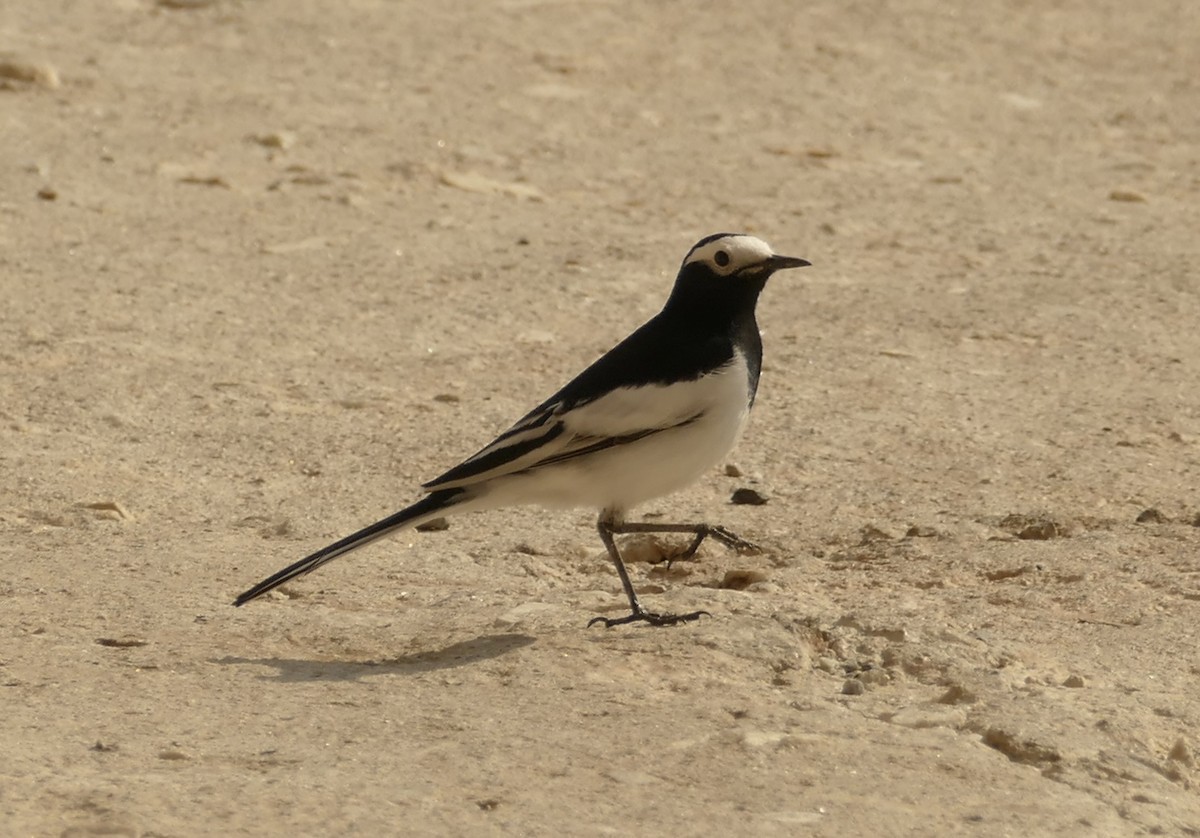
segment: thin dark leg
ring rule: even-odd
[[[740,537],[721,526],[699,523],[671,524],[647,522],[637,523],[608,524],[610,532],[616,534],[643,533],[691,533],[695,538],[685,551],[669,560],[668,564],[675,561],[685,561],[692,558],[706,537],[712,537],[726,546],[744,554],[760,553],[760,547]]]
[[[691,558],[705,538],[711,536],[724,544],[740,551],[758,550],[755,546],[721,527],[703,524],[616,523],[603,514],[598,523],[599,535],[618,573],[631,607],[631,614],[622,618],[596,617],[589,621],[588,627],[601,622],[607,627],[637,622],[645,622],[657,626],[668,625],[697,620],[701,616],[712,616],[706,611],[697,611],[684,614],[663,614],[646,611],[640,603],[614,540],[613,534],[660,532],[678,533],[683,532],[694,534],[694,541],[677,560]]]

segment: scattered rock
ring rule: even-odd
[[[840,664],[835,658],[829,657],[819,657],[816,663],[817,668],[829,674],[840,672],[841,668]]]
[[[880,669],[867,669],[858,674],[858,679],[868,686],[874,687],[885,686],[891,683],[892,678],[891,674],[884,670]]]
[[[880,653],[880,662],[884,667],[893,668],[899,665],[903,662],[903,655],[901,650],[897,647],[889,646]]]
[[[1056,523],[1049,521],[1044,521],[1032,524],[1017,532],[1017,538],[1024,540],[1049,540],[1060,536],[1060,531]]]
[[[1023,540],[1047,540],[1058,537],[1064,534],[1064,529],[1058,522],[1042,516],[1013,513],[1006,516],[999,521],[997,526]]]
[[[23,87],[39,87],[52,90],[60,88],[61,82],[57,69],[52,65],[46,62],[27,59],[13,54],[0,54],[0,89],[19,89]]]
[[[657,564],[671,560],[678,551],[674,549],[660,537],[655,535],[642,535],[630,537],[622,544],[620,550],[625,564],[636,563]]]
[[[433,401],[444,403],[457,403],[461,401],[461,399],[458,395],[450,393],[441,393],[433,396]]]
[[[872,525],[866,525],[860,532],[861,539],[860,546],[881,542],[898,540],[897,534]]]
[[[989,581],[1000,581],[1018,577],[1034,571],[1036,569],[1031,565],[1024,565],[1016,568],[1002,568],[997,570],[985,572],[983,577]]]
[[[286,150],[294,146],[296,141],[296,136],[293,132],[287,131],[279,131],[258,135],[254,135],[250,137],[251,141],[266,148],[281,150]]]
[[[1138,514],[1135,520],[1138,523],[1147,523],[1160,524],[1166,522],[1166,517],[1160,511],[1155,508],[1147,508]]]
[[[731,463],[727,463],[724,468],[724,474],[729,477],[737,478],[743,476],[742,470],[735,464]]]
[[[130,520],[132,517],[126,508],[118,501],[99,501],[97,502],[81,504],[82,508],[90,509],[102,513],[101,517],[112,519]]]
[[[1196,764],[1194,755],[1186,740],[1180,736],[1175,742],[1168,754],[1169,759],[1183,764],[1190,767]]]
[[[730,503],[737,505],[764,505],[769,502],[767,497],[754,489],[746,487],[742,487],[735,490],[731,496]]]
[[[1061,754],[1055,749],[1030,740],[1022,740],[1007,731],[997,728],[988,728],[982,736],[984,744],[1001,752],[1014,762],[1033,765],[1059,762],[1062,758]]]
[[[225,178],[219,175],[184,175],[177,180],[180,183],[191,185],[209,186],[227,189],[233,189]]]
[[[444,517],[437,517],[416,526],[415,529],[421,532],[438,532],[448,530],[450,525],[448,519]]]
[[[920,525],[914,525],[909,527],[905,534],[906,538],[928,538],[935,537],[939,534],[933,527]]]
[[[1147,200],[1145,196],[1140,193],[1131,190],[1117,189],[1111,191],[1108,197],[1110,201],[1143,203]]]
[[[860,680],[856,678],[849,678],[844,681],[841,692],[842,694],[855,696],[864,694],[866,691],[866,685]]]
[[[977,697],[974,693],[964,686],[960,684],[951,684],[943,695],[937,699],[937,703],[950,705],[963,704],[971,704],[977,702]]]
[[[58,195],[57,191],[53,188],[49,186],[44,186],[38,190],[36,194],[39,199],[47,201],[53,201],[57,199]]]
[[[760,570],[734,569],[726,572],[719,588],[735,590],[743,590],[753,584],[764,581],[768,578],[768,573]]]
[[[909,640],[908,633],[906,629],[902,627],[897,628],[873,626],[866,629],[865,632],[868,636],[875,637],[882,637],[894,643],[902,643]]]
[[[1081,675],[1073,674],[1064,679],[1063,686],[1069,688],[1083,688],[1085,685],[1085,681]]]
[[[258,531],[259,536],[266,539],[285,537],[292,534],[293,530],[292,524],[290,518],[284,517],[274,522],[270,522],[265,526],[261,527]]]
[[[99,645],[112,648],[133,648],[148,646],[148,641],[140,638],[132,637],[126,637],[124,638],[97,638],[95,642]]]

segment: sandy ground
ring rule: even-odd
[[[674,2],[319,3],[314,0],[7,2],[0,13],[0,559],[1,831],[6,835],[492,834],[496,835],[1200,835],[1200,525],[1200,279],[1200,5],[1169,0],[964,3]],[[750,230],[815,267],[777,278],[759,306],[767,359],[752,425],[726,471],[640,513],[721,523],[768,548],[756,557],[707,546],[693,565],[632,567],[652,607],[711,610],[713,618],[673,629],[585,629],[589,617],[625,607],[587,511],[521,509],[457,518],[446,532],[403,533],[239,610],[231,597],[284,564],[417,498],[416,486],[474,450],[658,308],[689,245],[721,229]],[[728,503],[740,486],[766,495],[763,507]]]

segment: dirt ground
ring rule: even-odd
[[[1200,4],[1163,0],[655,3],[549,0],[427,4],[378,0],[50,0],[0,9],[0,687],[0,833],[14,836],[356,834],[453,835],[1200,835],[1200,387]],[[584,627],[626,607],[587,511],[516,509],[456,518],[445,532],[409,532],[354,554],[239,610],[231,598],[267,573],[418,498],[417,485],[468,455],[657,310],[688,246],[715,230],[747,230],[815,266],[776,277],[759,305],[767,361],[751,426],[731,461],[691,490],[646,506],[638,515],[718,522],[767,548],[754,557],[707,545],[691,565],[631,565],[651,608],[711,610],[712,618],[672,629]],[[743,486],[765,495],[765,506],[729,503]]]

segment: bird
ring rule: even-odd
[[[811,265],[806,259],[779,255],[764,241],[746,233],[718,233],[701,238],[685,255],[663,309],[480,450],[421,487],[427,494],[409,506],[319,550],[272,575],[237,596],[233,604],[239,607],[283,584],[392,533],[452,514],[528,504],[550,507],[590,507],[599,511],[596,527],[628,600],[631,613],[620,618],[595,617],[586,624],[610,627],[633,623],[665,626],[694,621],[710,612],[665,613],[646,610],[638,598],[614,537],[631,533],[684,533],[693,540],[678,558],[691,558],[709,536],[733,550],[750,551],[755,546],[721,526],[704,523],[633,522],[626,519],[634,506],[684,489],[724,460],[737,443],[755,400],[762,366],[762,341],[755,315],[757,301],[772,274]]]

